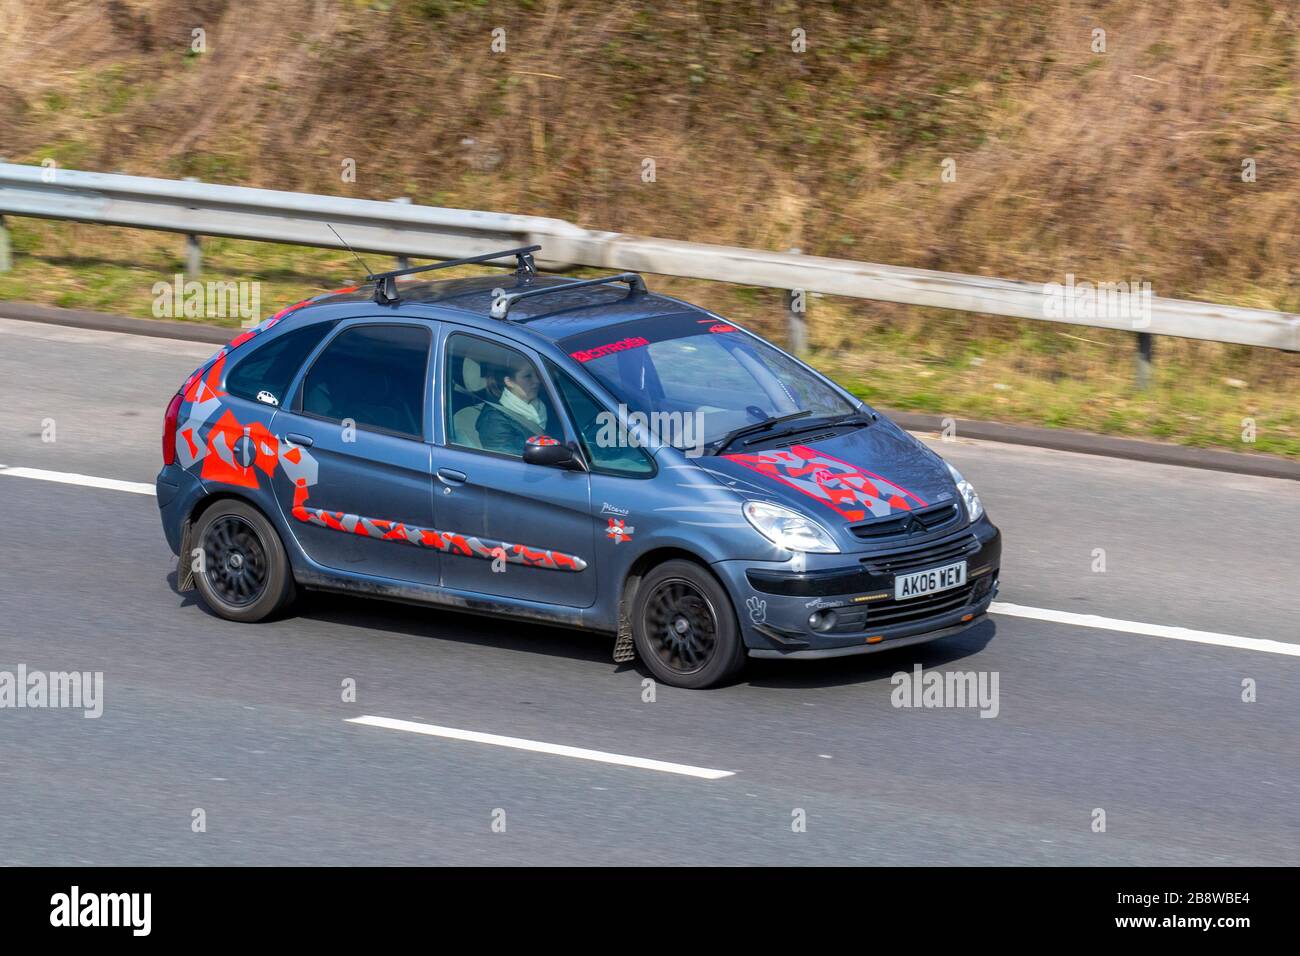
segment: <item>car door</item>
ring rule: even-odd
[[[433,585],[439,584],[441,556],[430,537],[434,523],[431,482],[430,356],[437,329],[437,323],[388,319],[353,319],[342,323],[299,374],[290,405],[275,415],[274,429],[283,443],[276,495],[297,542],[312,560],[330,569],[373,577]]]
[[[572,439],[535,355],[523,346],[499,337],[445,325],[440,379],[442,443],[433,449],[434,507],[438,530],[448,539],[443,554],[443,584],[448,588],[572,607],[590,607],[596,598],[597,572],[593,555],[594,531],[590,513],[590,482],[586,472],[524,463],[523,444],[532,432],[565,441]]]

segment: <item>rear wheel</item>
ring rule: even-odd
[[[273,526],[258,510],[243,502],[229,498],[213,504],[200,516],[193,539],[203,556],[201,568],[195,575],[195,582],[205,602],[218,615],[230,620],[249,623],[263,620],[288,605],[294,597],[295,587],[284,548]]]
[[[639,656],[656,678],[675,686],[696,689],[715,685],[737,674],[744,664],[744,648],[730,599],[716,579],[701,567],[686,560],[671,560],[651,570],[640,582],[633,604],[633,637]]]

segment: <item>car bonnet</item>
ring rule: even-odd
[[[757,449],[747,450],[738,442],[721,454],[696,459],[696,463],[725,485],[754,498],[773,501],[812,517],[834,534],[846,551],[863,543],[847,528],[851,526],[895,518],[937,505],[957,503],[958,497],[952,477],[940,457],[885,418],[869,425],[823,438],[815,431],[771,444],[756,441]]]

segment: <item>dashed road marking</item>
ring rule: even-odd
[[[645,758],[604,752],[525,739],[376,716],[365,716],[348,719],[349,723],[495,746],[681,775],[711,780],[733,776],[734,772],[693,766]]]

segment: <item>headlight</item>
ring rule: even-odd
[[[771,503],[759,501],[747,501],[743,507],[743,513],[752,526],[767,539],[779,547],[798,552],[839,553],[839,549],[828,532],[816,522],[794,511]]]
[[[972,484],[963,477],[961,473],[950,464],[945,463],[965,504],[972,523],[982,515],[984,510],[980,499]]]

